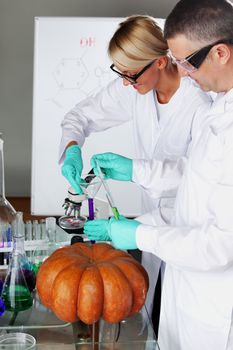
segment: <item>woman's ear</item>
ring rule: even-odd
[[[163,57],[158,58],[155,62],[157,68],[159,69],[163,69],[167,66],[168,60],[169,59],[165,56],[161,56]]]

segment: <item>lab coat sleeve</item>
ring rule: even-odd
[[[172,160],[166,159],[162,161],[154,159],[150,160],[137,159],[133,160],[133,175],[132,180],[143,188],[148,195],[154,199],[161,197],[161,193],[163,193],[163,197],[166,197],[166,192],[169,198],[169,193],[174,193],[171,191],[175,191],[180,183],[187,159],[186,157],[182,157],[177,160]]]
[[[232,213],[233,203],[233,146],[228,147],[226,146],[224,150],[224,159],[222,165],[222,175],[220,179],[216,184],[208,200],[208,212],[209,210],[208,220],[199,227],[153,226],[142,224],[138,226],[136,233],[136,239],[138,247],[141,250],[153,253],[166,262],[174,265],[179,268],[191,270],[204,271],[220,271],[226,269],[233,264],[233,217]]]
[[[119,125],[132,119],[134,105],[133,100],[135,96],[135,92],[130,86],[128,87],[123,86],[122,79],[118,78],[109,83],[109,84],[96,94],[86,98],[78,104],[66,114],[61,124],[62,130],[62,136],[59,149],[59,162],[61,163],[64,157],[64,151],[68,143],[72,140],[77,142],[81,147],[84,143],[85,139],[93,132],[103,131],[109,128]]]

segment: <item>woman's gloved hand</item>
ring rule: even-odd
[[[107,219],[98,219],[94,220],[91,220],[86,222],[84,226],[84,234],[86,234],[90,240],[101,241],[110,241],[109,230],[110,225],[109,224],[109,220]]]
[[[79,184],[81,179],[81,175],[83,168],[83,163],[82,159],[81,148],[77,145],[72,145],[66,149],[64,162],[62,166],[62,175],[68,180],[70,184],[73,188],[78,194],[82,194],[83,192]]]
[[[108,233],[112,241],[114,246],[119,249],[125,250],[130,249],[137,249],[136,238],[136,230],[140,222],[130,219],[123,218],[125,219],[116,220],[113,216],[110,220],[109,224]]]
[[[91,159],[91,167],[93,167],[95,173],[98,177],[98,170],[96,167],[96,163],[97,161],[106,179],[111,179],[125,181],[132,181],[132,173],[133,163],[132,159],[130,159],[120,155],[108,152],[106,153],[98,154],[93,156]]]

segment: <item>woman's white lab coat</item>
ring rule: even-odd
[[[62,122],[62,137],[60,145],[60,160],[62,160],[67,143],[72,140],[75,140],[82,146],[86,138],[93,132],[99,132],[119,125],[132,120],[133,122],[133,129],[136,158],[149,159],[156,158],[160,160],[168,159],[175,160],[181,156],[186,154],[191,137],[191,132],[193,120],[197,109],[201,104],[209,104],[211,99],[191,82],[190,78],[182,78],[180,86],[167,105],[159,105],[153,90],[144,95],[140,95],[137,91],[130,86],[126,87],[123,84],[122,79],[117,78],[95,95],[91,96],[77,104],[64,118]],[[150,315],[153,305],[153,297],[155,285],[157,281],[158,273],[161,262],[158,258],[151,254],[144,253],[142,261],[148,272],[150,280],[150,287],[147,300],[147,308]],[[157,197],[152,200],[144,191],[142,194],[142,214],[150,211],[156,208],[173,207],[174,199],[176,192],[176,188],[163,194],[162,189]],[[164,215],[161,220],[167,223],[168,217]]]
[[[136,237],[139,249],[155,254],[166,262],[166,267],[163,286],[159,338],[160,350],[218,350],[233,349],[232,334],[233,288],[233,89],[225,95],[219,95],[214,103],[202,125],[196,132],[190,148],[190,153],[177,194],[174,217],[171,226],[159,227],[140,225],[137,230]],[[182,159],[176,165],[169,163],[134,161],[134,180],[146,188],[152,196],[157,194],[158,186],[163,186],[164,190],[168,190],[176,185],[176,180],[182,171],[183,165]],[[173,174],[171,182],[166,181]]]

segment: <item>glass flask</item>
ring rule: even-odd
[[[36,274],[44,260],[50,256],[57,249],[62,247],[61,243],[57,242],[56,241],[56,219],[53,217],[48,217],[45,219],[46,237],[46,241],[43,242],[34,250],[33,255],[33,269]]]
[[[4,281],[2,292],[2,298],[4,301],[7,310],[16,312],[25,310],[32,306],[33,300],[31,293],[35,287],[35,274],[29,261],[25,253],[24,246],[24,225],[21,212],[16,212],[16,218],[12,225],[13,239],[13,249],[10,257],[10,261],[6,277]]]
[[[15,218],[16,212],[12,205],[9,202],[5,197],[5,188],[4,167],[4,150],[3,148],[4,142],[2,138],[2,134],[0,132],[0,247],[9,246],[10,246],[11,242],[11,224]],[[3,256],[3,252],[0,255],[0,260],[2,260]]]

